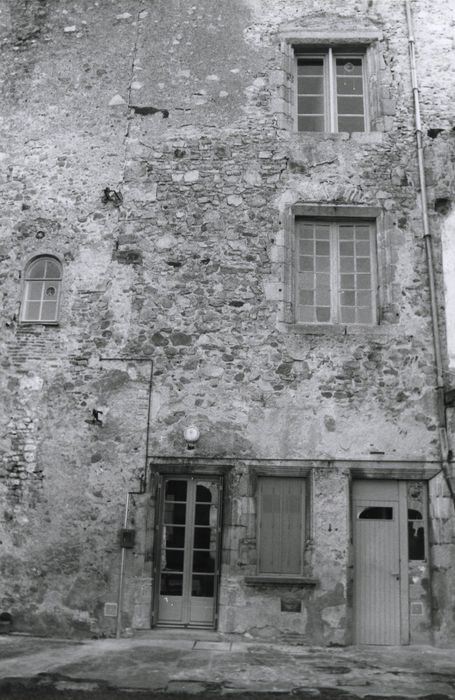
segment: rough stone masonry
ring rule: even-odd
[[[408,482],[408,502],[422,504],[428,491],[428,545],[426,561],[409,562],[409,642],[455,642],[454,591],[455,541],[453,507],[441,472],[428,277],[423,239],[405,4],[386,0],[97,0],[3,0],[0,4],[2,63],[0,266],[2,300],[0,476],[1,572],[0,612],[10,613],[15,629],[44,634],[113,635],[118,611],[122,628],[150,628],[156,598],[159,512],[157,490],[163,473],[222,474],[224,482],[221,552],[216,624],[218,630],[322,644],[348,644],[353,642],[353,558],[350,495],[352,478],[374,474]],[[340,211],[366,211],[377,220],[378,323],[366,326],[297,324],[293,316],[293,229],[296,216],[337,217]],[[451,263],[449,215],[453,194],[454,8],[442,0],[413,0],[430,219],[435,247],[441,335],[445,339],[441,231],[446,239],[445,266]],[[296,131],[292,117],[296,98],[292,49],[338,44],[368,49],[369,131],[346,133]],[[311,492],[301,581],[257,583],[257,480],[279,474],[305,476]],[[40,255],[57,257],[63,268],[58,324],[23,323],[21,312],[27,263]],[[126,525],[135,531],[134,548],[125,550],[123,599],[118,598],[122,549],[119,542],[127,493],[132,491]],[[201,438],[190,452],[182,432],[189,425],[198,426]]]

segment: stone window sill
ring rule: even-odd
[[[324,141],[328,140],[337,141],[345,141],[350,140],[362,143],[382,143],[384,140],[384,131],[348,132],[326,132],[300,131],[294,130],[292,133],[294,137],[302,140],[311,139],[311,141]]]
[[[329,324],[325,325],[321,324],[283,323],[287,331],[299,335],[314,335],[337,336],[386,336],[391,334],[392,330],[388,325],[357,325]]]
[[[292,586],[303,587],[307,586],[312,587],[317,585],[318,580],[310,577],[278,575],[259,575],[257,576],[245,576],[245,581],[246,585],[253,586]]]
[[[36,326],[58,326],[60,325],[59,321],[50,321],[38,320],[33,321],[25,320],[20,320],[18,325],[21,326],[29,326],[27,327]]]

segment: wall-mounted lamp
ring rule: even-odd
[[[192,450],[195,448],[196,444],[200,437],[200,433],[199,429],[195,426],[188,426],[184,431],[184,437],[187,444],[187,449]]]

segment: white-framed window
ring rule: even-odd
[[[327,49],[308,52],[296,51],[296,126],[298,131],[337,132],[363,132],[368,130],[368,115],[366,89],[367,82],[365,74],[365,52],[357,50],[337,49],[329,47]]]
[[[295,322],[315,324],[352,324],[373,325],[377,323],[377,282],[376,235],[374,222],[360,219],[327,220],[297,217],[295,221],[295,238],[294,265],[295,275],[294,296]]]
[[[302,574],[304,563],[304,549],[306,533],[306,479],[297,477],[259,476],[257,488],[257,569],[258,575],[283,575],[298,576]]]
[[[60,262],[57,258],[50,255],[43,255],[33,258],[27,265],[24,277],[24,288],[20,320],[25,323],[54,324],[58,322],[59,307],[62,279],[62,267]]]

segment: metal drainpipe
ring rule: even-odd
[[[119,580],[118,594],[117,609],[116,632],[116,637],[118,640],[121,636],[121,630],[122,626],[121,622],[123,603],[123,589],[124,577],[125,555],[125,549],[126,548],[122,547],[121,552],[121,558]],[[124,519],[124,528],[127,528],[128,520],[128,516],[129,504],[130,492],[127,493],[125,508]]]
[[[427,195],[425,175],[419,95],[416,66],[415,43],[410,0],[405,0],[405,8],[407,20],[409,54],[414,107],[417,155],[419,176],[423,226],[428,275],[429,282],[434,354],[436,369],[436,384],[439,434],[441,458],[441,465],[452,500],[455,505],[455,493],[451,482],[450,467],[448,460],[449,451],[444,396],[444,388],[443,367],[439,327],[435,276],[434,269],[432,236],[430,231],[427,204]]]
[[[137,492],[132,491],[127,493],[125,506],[124,519],[124,527],[126,530],[128,523],[129,505],[130,495],[140,495],[144,493],[146,489],[148,460],[148,449],[150,430],[151,403],[153,386],[153,382],[154,362],[149,358],[100,358],[100,360],[123,360],[150,361],[150,373],[148,393],[148,404],[146,434],[144,477],[141,481],[141,490]],[[123,603],[124,574],[125,566],[125,547],[121,547],[121,554],[117,606],[116,629],[116,639],[121,638]]]

